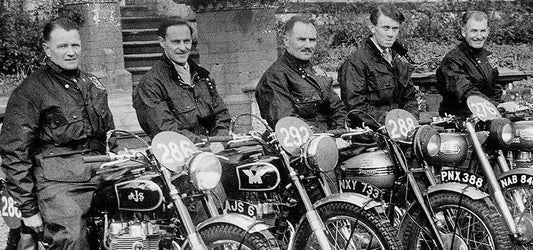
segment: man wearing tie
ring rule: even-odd
[[[399,108],[409,111],[415,116],[419,115],[416,97],[417,91],[411,79],[413,68],[406,58],[406,50],[396,41],[401,25],[404,20],[404,15],[391,4],[379,5],[371,11],[369,28],[372,34],[360,48],[352,54],[348,58],[340,67],[338,73],[338,80],[341,90],[341,98],[349,111],[356,109],[361,111],[352,113],[350,117],[355,125],[359,125],[363,122],[370,127],[377,128],[384,124],[386,113],[392,109]]]

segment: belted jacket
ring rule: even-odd
[[[226,106],[216,89],[215,82],[210,77],[209,72],[189,59],[192,86],[184,83],[168,56],[164,56],[145,74],[133,92],[133,106],[136,111],[138,120],[143,130],[152,138],[161,131],[172,131],[180,133],[196,143],[201,141],[201,136],[227,135],[229,127],[230,116]]]
[[[67,71],[48,60],[44,66],[30,74],[13,92],[8,101],[3,125],[0,134],[0,156],[2,160],[2,167],[5,174],[8,191],[18,203],[23,217],[28,217],[38,212],[36,193],[33,191],[36,186],[34,175],[44,176],[44,179],[52,181],[81,182],[89,180],[91,176],[91,170],[80,164],[82,157],[75,158],[80,160],[76,163],[71,162],[67,156],[92,151],[99,151],[104,148],[106,132],[114,128],[113,117],[108,105],[106,90],[100,81],[94,76],[79,70]]]
[[[267,121],[270,126],[274,127],[277,121],[282,118],[288,116],[293,116],[298,117],[304,120],[318,131],[322,131],[330,129],[334,129],[343,127],[346,113],[344,106],[338,95],[334,92],[331,78],[317,74],[311,66],[310,62],[299,60],[286,52],[272,64],[263,75],[256,87],[255,94],[261,115]]]
[[[443,59],[436,73],[438,83],[437,88],[443,99],[440,105],[439,112],[442,116],[446,113],[464,117],[471,115],[467,107],[466,102],[467,98],[472,95],[478,95],[486,98],[496,104],[501,102],[501,97],[503,92],[502,86],[497,83],[497,79],[499,75],[498,69],[491,60],[493,53],[485,49],[475,49],[469,46],[465,40],[460,44],[450,51]]]
[[[381,51],[377,48],[373,41],[369,38],[360,48],[350,55],[346,61],[342,64],[338,71],[338,81],[340,85],[341,93],[341,97],[348,110],[358,109],[365,112],[354,112],[357,116],[358,122],[363,122],[367,125],[375,127],[379,127],[384,124],[386,113],[392,109],[398,108],[406,110],[418,117],[419,113],[418,108],[418,103],[416,97],[417,91],[411,79],[411,75],[414,68],[406,59],[395,50],[396,46],[392,46],[392,62],[390,63],[381,55]]]

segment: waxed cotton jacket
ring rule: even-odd
[[[263,75],[257,85],[255,94],[261,115],[267,121],[270,126],[274,127],[277,121],[282,118],[288,116],[293,116],[298,117],[304,120],[318,132],[330,129],[335,129],[343,127],[346,113],[344,106],[338,95],[333,90],[331,78],[323,76],[317,74],[308,61],[301,61],[286,52],[275,61]]]
[[[338,81],[340,85],[341,93],[341,97],[348,110],[358,109],[363,111],[368,114],[356,113],[355,123],[363,122],[367,125],[373,127],[379,127],[384,124],[386,113],[392,109],[399,108],[408,111],[418,117],[418,104],[416,98],[417,91],[411,79],[413,68],[406,58],[398,53],[397,44],[393,45],[392,50],[393,59],[391,64],[381,55],[381,51],[377,48],[373,41],[369,38],[358,50],[351,54],[338,70]],[[374,119],[379,123],[375,123]]]
[[[201,136],[227,135],[229,127],[230,118],[228,110],[217,90],[214,81],[209,77],[209,72],[189,59],[189,63],[192,81],[192,86],[184,83],[168,56],[164,55],[143,77],[133,92],[133,106],[136,111],[138,120],[143,130],[152,138],[161,131],[172,131],[180,133],[196,143],[201,141]]]
[[[465,40],[460,44],[450,51],[443,59],[436,73],[438,83],[437,88],[443,99],[440,105],[439,112],[442,116],[446,113],[465,117],[471,115],[467,107],[466,100],[470,95],[478,95],[486,98],[496,104],[501,102],[501,97],[503,92],[502,87],[496,82],[499,75],[498,68],[490,61],[493,53],[483,48],[481,49],[475,49],[469,46]]]
[[[14,91],[10,97],[6,108],[4,121],[0,134],[0,155],[2,159],[2,167],[5,174],[7,187],[11,195],[18,203],[23,217],[30,217],[38,212],[36,192],[31,191],[40,186],[35,181],[35,176],[43,176],[47,180],[61,182],[83,182],[91,179],[91,169],[76,163],[54,164],[63,156],[98,151],[104,148],[106,132],[114,127],[112,114],[108,106],[107,93],[104,87],[96,77],[79,70],[73,71],[66,71],[48,60],[44,66],[30,74]]]

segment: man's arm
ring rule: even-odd
[[[39,213],[36,194],[32,192],[34,188],[33,166],[30,154],[31,148],[37,139],[37,135],[39,119],[39,110],[29,97],[18,94],[21,92],[16,90],[9,99],[6,109],[4,122],[0,134],[0,156],[2,159],[2,168],[6,176],[6,185],[7,189],[13,198],[18,202],[21,213],[24,218],[29,218]]]
[[[211,129],[212,135],[227,135],[229,132],[229,127],[231,119],[227,107],[222,98],[219,94],[213,81],[211,79],[212,85],[213,91],[211,91],[213,105],[213,109],[214,123]]]
[[[292,101],[291,94],[288,88],[288,84],[281,74],[275,74],[268,76],[264,75],[259,82],[255,94],[260,111],[262,117],[267,120],[268,124],[271,126],[275,126],[276,122],[283,117],[290,116],[298,117],[296,110],[294,108]]]
[[[361,112],[356,112],[360,119],[367,124],[378,127],[381,125],[375,123],[374,119],[380,123],[384,122],[386,113],[385,111],[381,111],[366,102],[366,96],[368,92],[366,85],[366,76],[363,64],[348,59],[340,66],[338,74],[338,81],[340,85],[341,93],[341,99],[343,100],[348,111],[358,109],[368,113],[363,115]]]
[[[195,143],[200,142],[201,138],[188,130],[182,128],[165,101],[165,97],[161,89],[157,87],[155,83],[148,81],[140,82],[133,92],[133,106],[135,109],[139,123],[145,132],[152,138],[158,133],[164,131],[172,131],[177,132],[185,136]]]
[[[419,114],[417,96],[418,91],[414,85],[411,79],[410,79],[407,86],[406,87],[405,92],[406,94],[402,97],[403,109],[409,112],[418,118]]]
[[[338,95],[334,90],[332,85],[329,86],[328,96],[329,108],[327,116],[329,119],[328,123],[329,122],[331,124],[328,124],[330,129],[334,129],[343,128],[346,117],[346,113],[347,113],[344,105],[342,101]]]

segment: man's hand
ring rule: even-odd
[[[220,142],[214,142],[209,144],[209,149],[210,147],[211,152],[215,154],[223,150],[224,150],[224,145]]]
[[[33,229],[35,232],[39,233],[44,231],[44,226],[41,215],[42,214],[38,213],[28,218],[22,217],[22,219],[23,221],[26,226]]]
[[[346,147],[350,146],[350,143],[347,141],[341,138],[335,138],[336,146],[337,144],[338,149],[346,148]]]

